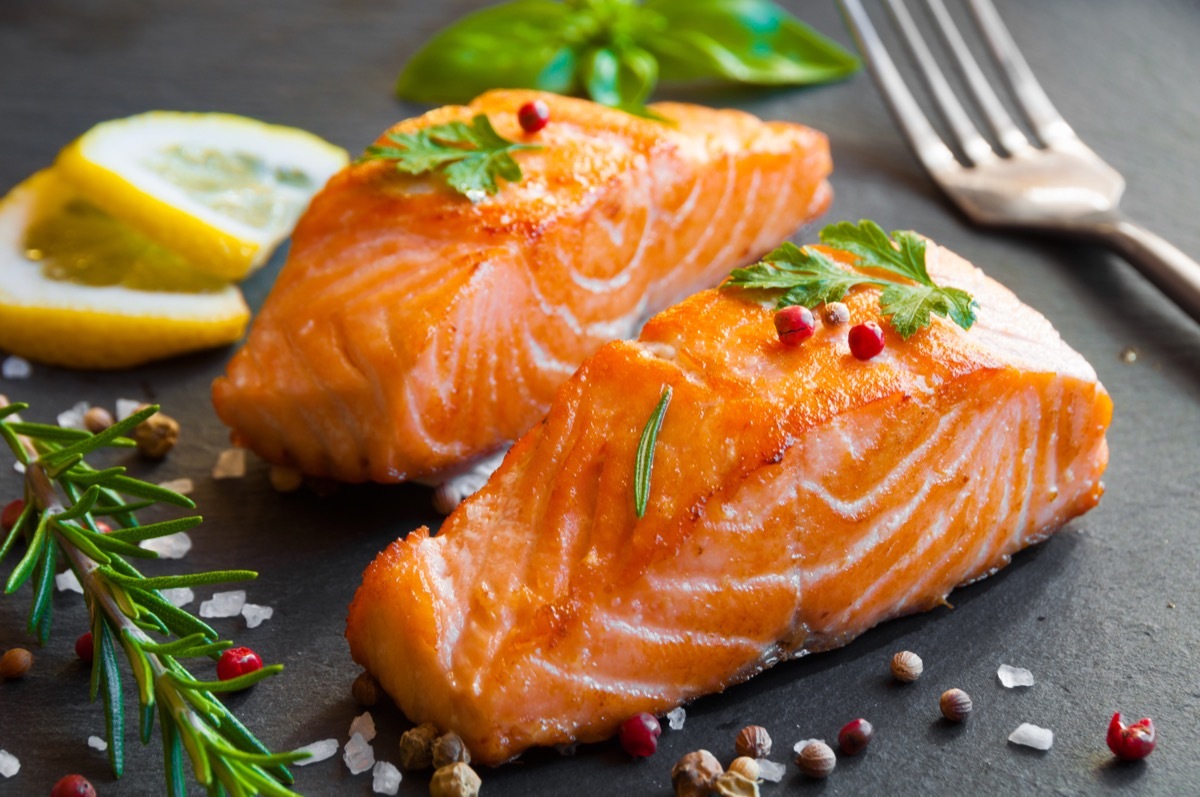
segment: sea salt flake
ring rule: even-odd
[[[90,748],[103,752],[107,750],[108,746],[107,741],[100,737],[93,735],[88,737],[87,743]]]
[[[370,742],[376,735],[376,727],[372,715],[368,711],[356,717],[351,723],[348,734],[352,737],[356,734],[362,736],[365,741]]]
[[[212,478],[217,479],[231,479],[244,477],[246,472],[246,450],[242,448],[231,448],[221,452],[212,471]]]
[[[31,376],[32,371],[32,367],[29,361],[21,357],[15,355],[11,355],[5,359],[0,367],[0,374],[6,379],[16,380],[27,379]]]
[[[144,540],[140,543],[140,547],[157,553],[160,558],[173,559],[182,559],[191,549],[193,544],[189,535],[183,531],[172,534]]]
[[[4,750],[0,749],[0,774],[6,778],[10,778],[18,772],[20,768],[20,761],[13,755]]]
[[[134,414],[144,403],[140,401],[124,398],[118,398],[115,404],[117,419],[118,421],[123,420]]]
[[[256,628],[263,622],[271,618],[274,611],[273,607],[246,603],[243,607],[241,612],[246,621],[247,628]]]
[[[343,760],[352,774],[357,775],[372,768],[375,762],[373,749],[360,733],[354,733],[344,747]]]
[[[1007,688],[1022,687],[1031,686],[1036,682],[1030,670],[1005,664],[1001,664],[998,669],[997,674],[1003,686]]]
[[[672,730],[681,730],[684,726],[686,718],[686,710],[682,707],[676,707],[665,714],[668,723],[668,727]]]
[[[90,405],[86,402],[79,402],[71,408],[57,415],[57,422],[60,427],[65,428],[81,430],[85,428],[84,423],[84,415],[88,410]]]
[[[374,793],[389,795],[397,795],[402,778],[402,775],[397,767],[387,761],[377,761],[372,771],[373,778],[372,789]]]
[[[199,613],[202,618],[216,618],[233,617],[240,614],[246,601],[246,590],[235,590],[231,591],[214,593],[211,599],[201,603]]]
[[[24,474],[26,471],[26,467],[23,462],[18,461],[14,461],[13,466],[14,470],[19,474]]]
[[[194,490],[194,484],[192,479],[185,477],[161,482],[157,485],[185,496],[191,494]]]
[[[73,570],[69,569],[55,575],[55,583],[58,591],[70,591],[82,594],[84,593],[82,586]]]
[[[195,597],[193,590],[187,587],[181,587],[177,588],[167,588],[160,590],[161,596],[176,607],[182,607],[194,601]]]
[[[778,763],[765,759],[758,759],[757,762],[759,766],[759,774],[762,779],[769,782],[776,783],[781,782],[787,771],[787,767],[783,764]]]
[[[1051,749],[1055,737],[1051,730],[1028,723],[1023,723],[1007,737],[1010,742],[1043,751]]]
[[[323,761],[328,759],[335,755],[338,749],[339,745],[336,739],[331,738],[322,740],[297,748],[296,752],[307,752],[311,753],[310,757],[299,760],[294,763],[295,766],[305,766]]]

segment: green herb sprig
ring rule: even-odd
[[[638,518],[642,518],[647,510],[650,490],[656,440],[673,393],[672,388],[666,385],[642,432],[636,452],[634,486],[635,511]]]
[[[197,781],[212,794],[287,796],[292,778],[286,765],[306,757],[306,752],[271,753],[213,693],[242,689],[283,670],[276,664],[225,682],[208,682],[195,679],[180,661],[191,657],[213,657],[232,645],[201,620],[164,599],[159,589],[254,579],[253,571],[230,570],[155,577],[144,576],[127,560],[158,557],[136,543],[192,528],[202,521],[197,515],[140,526],[134,513],[160,502],[189,509],[196,505],[183,495],[125,475],[123,466],[94,470],[83,459],[100,448],[134,446],[124,435],[159,409],[150,406],[98,434],[21,421],[17,414],[28,406],[0,398],[0,435],[25,469],[25,507],[0,547],[0,561],[24,535],[29,545],[4,585],[10,595],[32,580],[35,589],[27,629],[43,644],[51,635],[53,582],[58,562],[65,560],[81,583],[90,613],[94,655],[90,691],[92,701],[102,696],[110,764],[118,778],[124,771],[125,718],[118,650],[128,662],[138,689],[141,742],[149,743],[157,715],[164,752],[166,794],[186,795],[185,752]],[[120,527],[104,534],[97,527],[97,517],[106,517]]]
[[[821,304],[840,300],[853,288],[866,285],[882,288],[880,303],[883,314],[889,317],[892,327],[905,339],[930,324],[932,315],[948,317],[965,330],[975,323],[978,304],[970,294],[958,288],[937,286],[925,268],[926,241],[913,232],[895,231],[889,236],[874,221],[862,220],[857,224],[842,222],[826,226],[820,233],[821,243],[856,255],[856,268],[871,270],[871,275],[848,270],[817,250],[785,243],[752,266],[734,270],[722,288],[779,292],[777,306],[802,305],[811,309]]]
[[[409,60],[397,81],[396,92],[401,99],[437,104],[466,102],[491,87],[532,88],[566,94],[584,94],[597,102],[640,113],[660,79],[678,82],[709,82],[771,86],[815,84],[844,78],[859,68],[857,58],[768,0],[517,0],[474,12],[437,34]]]
[[[469,124],[459,121],[430,126],[413,133],[387,133],[386,137],[398,146],[371,145],[359,161],[386,160],[394,162],[398,171],[414,175],[435,172],[442,173],[451,187],[474,201],[498,192],[497,177],[513,182],[522,179],[522,171],[511,153],[523,150],[539,150],[540,146],[510,141],[497,133],[486,115],[478,113]]]

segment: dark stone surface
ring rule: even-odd
[[[1200,794],[1200,585],[1197,551],[1200,532],[1200,330],[1114,256],[1085,246],[990,234],[971,228],[938,195],[899,139],[866,75],[809,91],[687,93],[688,99],[739,106],[764,117],[805,121],[830,133],[837,195],[829,219],[871,217],[887,227],[915,228],[964,254],[1052,319],[1067,341],[1092,361],[1116,403],[1106,495],[1099,507],[995,577],[951,595],[955,607],[885,624],[842,650],[782,665],[750,682],[689,706],[686,728],[665,733],[656,757],[632,763],[612,743],[586,747],[571,759],[543,752],[484,775],[486,794],[669,795],[669,766],[684,752],[704,746],[728,762],[737,730],[751,721],[771,730],[780,762],[798,738],[833,737],[844,722],[860,714],[875,723],[876,738],[864,756],[843,760],[828,782],[806,782],[792,766],[782,785],[764,784],[763,793]],[[357,152],[390,123],[419,109],[394,102],[389,90],[406,57],[432,32],[480,3],[378,0],[308,0],[289,3],[9,0],[0,5],[0,189],[51,162],[59,148],[98,121],[151,109],[222,110],[305,127]],[[239,620],[216,620],[217,629],[287,667],[285,674],[229,701],[241,717],[275,750],[344,734],[356,712],[349,689],[356,672],[342,637],[345,609],[366,563],[390,541],[421,523],[435,523],[425,488],[360,486],[326,497],[275,494],[259,464],[242,481],[212,481],[207,474],[227,439],[209,404],[208,386],[231,352],[218,350],[124,373],[76,373],[39,366],[28,383],[0,383],[0,390],[36,404],[29,417],[44,421],[79,400],[110,405],[118,397],[155,398],[184,423],[181,445],[165,463],[146,470],[152,479],[192,476],[205,522],[186,561],[147,569],[253,567],[262,574],[248,589],[251,601],[275,606],[275,618],[251,631]],[[1200,89],[1200,18],[1194,0],[1137,3],[1009,0],[1000,9],[1048,92],[1086,141],[1130,179],[1126,209],[1193,255],[1200,254]],[[107,796],[162,792],[159,743],[144,748],[130,736],[127,774],[117,782],[85,739],[103,732],[102,710],[87,703],[87,676],[71,650],[87,616],[77,594],[55,595],[55,633],[26,680],[0,684],[0,746],[22,759],[21,773],[0,784],[0,794],[45,794],[62,773],[81,771]],[[1156,718],[1160,750],[1141,765],[1115,764],[1102,741],[1112,711]],[[353,778],[337,759],[297,771],[297,790],[309,794],[370,794],[370,775]],[[0,648],[31,644],[23,629],[30,591],[0,599]],[[964,726],[949,726],[938,719],[937,696],[951,685],[970,691],[977,710]],[[920,652],[927,668],[920,682],[900,688],[887,678],[887,660],[902,647]],[[1053,728],[1056,746],[1045,754],[1012,747],[1005,738],[1023,720]],[[407,724],[394,708],[377,708],[377,754],[395,762],[397,737]],[[832,4],[792,1],[786,4],[824,31],[847,40]],[[1031,668],[1039,683],[1030,689],[1004,690],[994,672],[1002,661]],[[245,285],[252,304],[261,302],[284,255]],[[0,470],[0,496],[16,496],[20,481],[6,463]],[[406,774],[402,794],[427,794],[427,777]],[[1136,346],[1138,361],[1124,365],[1117,353]]]

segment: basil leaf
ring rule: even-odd
[[[643,36],[638,43],[657,58],[662,79],[678,81],[713,79],[760,85],[788,85],[817,83],[844,78],[858,69],[858,60],[838,44],[818,33],[769,0],[649,0],[644,7],[661,15],[668,22],[662,30]]]
[[[605,105],[616,106],[621,104],[621,93],[619,87],[619,74],[620,62],[615,52],[609,48],[598,48],[586,52],[581,59],[583,81],[588,95],[595,101]]]
[[[583,82],[589,97],[599,103],[635,113],[641,112],[652,113],[643,107],[657,81],[657,61],[641,47],[629,46],[624,48],[608,47],[596,48],[585,52],[581,59]]]
[[[577,90],[575,53],[570,45],[579,37],[580,14],[566,5],[552,0],[516,0],[470,14],[437,34],[409,60],[398,79],[395,91],[400,99],[434,104],[467,102],[487,90],[497,87],[532,88],[561,93],[571,93]]]

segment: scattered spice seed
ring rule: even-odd
[[[21,514],[24,510],[25,502],[21,499],[17,499],[8,503],[0,514],[0,525],[6,533],[11,531],[16,524]]]
[[[55,783],[50,793],[50,797],[96,797],[96,790],[89,781],[79,774],[71,774],[65,776]]]
[[[270,484],[278,493],[289,493],[297,490],[303,485],[303,474],[297,469],[288,466],[272,465],[269,470],[268,475]]]
[[[478,797],[481,785],[481,781],[478,775],[467,763],[457,762],[437,769],[430,784],[431,797]]]
[[[739,772],[728,770],[717,777],[714,781],[710,792],[719,797],[760,797],[757,779],[747,777]]]
[[[1116,757],[1124,761],[1134,761],[1143,759],[1152,753],[1156,745],[1156,732],[1153,722],[1150,718],[1144,718],[1135,723],[1126,725],[1121,714],[1116,712],[1110,722],[1106,739],[1108,747]]]
[[[729,773],[737,773],[750,780],[757,781],[760,775],[760,766],[757,760],[753,757],[743,755],[734,759],[731,763],[727,771]]]
[[[92,406],[83,414],[83,421],[85,429],[93,434],[97,434],[109,428],[115,421],[114,417],[106,408],[98,406]]]
[[[433,766],[438,770],[456,763],[469,764],[471,759],[470,754],[460,736],[452,731],[437,738],[433,743],[431,753]]]
[[[27,650],[19,647],[10,649],[0,656],[0,680],[20,679],[27,675],[32,665],[33,659],[32,654]]]
[[[436,727],[430,723],[424,723],[405,732],[401,737],[399,742],[400,758],[401,767],[406,770],[415,771],[426,769],[432,766],[433,759],[432,754],[433,744],[440,734]]]
[[[179,423],[169,416],[159,412],[146,419],[132,430],[132,436],[139,452],[145,458],[155,460],[163,459],[177,443],[180,429]]]
[[[628,718],[619,728],[619,738],[621,746],[626,753],[635,758],[647,757],[653,755],[657,749],[658,739],[662,732],[662,728],[657,718],[648,713],[643,712]]]
[[[78,658],[85,663],[90,665],[93,661],[94,655],[94,647],[93,636],[91,632],[86,632],[77,638],[74,647],[75,652]]]
[[[848,723],[839,731],[838,738],[839,747],[844,755],[853,756],[865,750],[873,738],[873,725],[864,718],[856,718]]]
[[[365,707],[375,706],[379,699],[380,683],[369,673],[364,671],[357,676],[352,685],[352,695],[358,704]]]
[[[771,737],[765,728],[755,725],[743,727],[735,739],[735,749],[738,756],[756,759],[767,758],[770,754],[772,747]]]
[[[1138,350],[1130,345],[1130,347],[1123,348],[1119,354],[1120,361],[1126,364],[1131,364],[1136,362],[1138,358]]]
[[[957,688],[953,688],[944,692],[940,698],[940,710],[944,717],[951,722],[962,722],[968,717],[973,708],[972,700],[966,692]]]
[[[791,305],[778,310],[774,316],[774,323],[780,342],[787,346],[796,347],[814,335],[815,329],[815,320],[810,310],[806,307],[799,305]]]
[[[251,649],[247,647],[236,647],[225,650],[222,654],[217,665],[217,674],[219,679],[223,681],[230,680],[237,677],[260,670],[263,665],[261,658]]]
[[[834,326],[847,324],[850,320],[849,309],[845,303],[841,302],[829,302],[824,305],[823,316],[824,321],[829,324]]]
[[[882,328],[875,321],[869,321],[850,328],[848,335],[848,342],[852,355],[862,362],[873,358],[884,350],[884,334]]]
[[[902,651],[895,654],[891,662],[891,673],[896,680],[906,683],[916,682],[923,672],[923,661],[918,655],[910,651]]]
[[[811,741],[801,750],[796,759],[796,763],[804,774],[812,778],[823,779],[833,772],[836,766],[836,756],[833,750],[825,743],[821,741]]]
[[[550,118],[550,108],[544,101],[539,99],[523,104],[518,111],[518,121],[523,130],[528,133],[535,133],[543,129],[547,124]]]
[[[698,750],[685,755],[676,762],[671,771],[672,783],[676,797],[708,797],[715,781],[723,773],[723,768],[717,759],[707,750]]]

